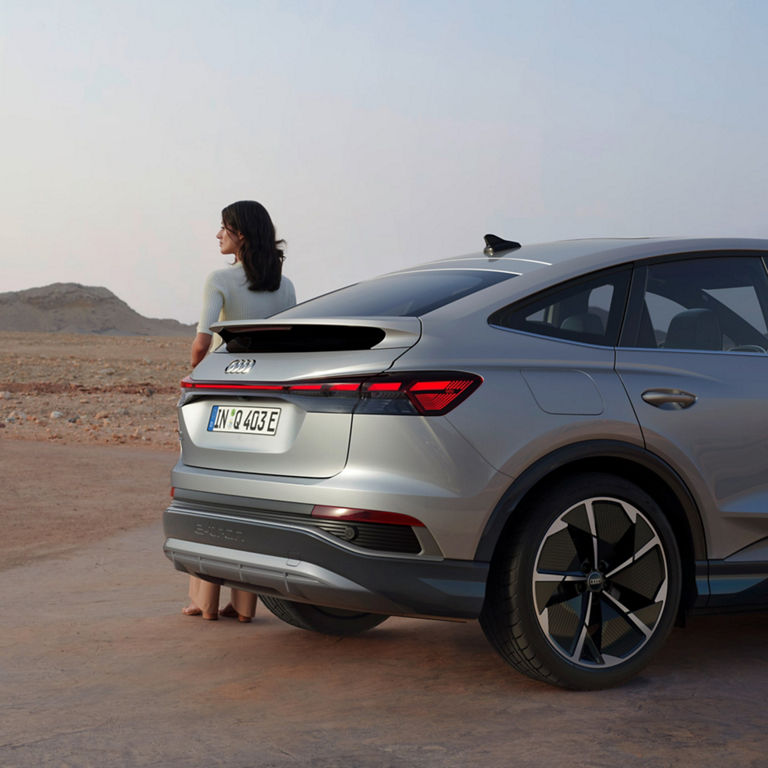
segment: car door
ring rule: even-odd
[[[734,567],[710,571],[712,595],[745,592],[766,590],[768,553],[768,380],[768,276],[761,254],[741,252],[698,255],[657,261],[635,269],[628,313],[616,360],[616,369],[631,399],[648,449],[665,460],[682,476],[698,504],[706,534],[709,559],[730,562]],[[736,578],[752,572],[752,579]],[[728,578],[712,579],[718,572]]]

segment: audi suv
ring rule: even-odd
[[[479,621],[490,643],[511,666],[534,679],[577,690],[617,685],[638,672],[689,612],[768,608],[768,239],[595,239],[524,245],[487,234],[483,252],[442,258],[330,292],[266,319],[219,323],[223,343],[183,381],[179,405],[180,457],[172,473],[173,499],[164,516],[165,552],[177,569],[217,583],[255,592],[276,616],[302,629],[342,635],[366,631],[392,616]]]

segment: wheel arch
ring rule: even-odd
[[[515,479],[497,504],[487,523],[477,548],[475,559],[492,563],[498,545],[511,525],[518,519],[515,514],[545,488],[567,476],[592,471],[616,475],[634,483],[653,496],[667,517],[673,529],[679,549],[683,571],[683,589],[681,609],[686,610],[692,607],[698,596],[696,581],[697,563],[706,561],[707,556],[705,535],[698,507],[687,486],[676,472],[663,460],[641,447],[618,441],[595,440],[582,442],[558,449],[534,463]]]

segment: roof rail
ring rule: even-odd
[[[484,234],[485,247],[483,252],[487,255],[491,256],[504,251],[521,248],[521,243],[514,241],[509,241],[492,234]]]

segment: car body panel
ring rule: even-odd
[[[683,351],[620,349],[617,353],[617,368],[637,413],[647,447],[675,467],[695,494],[705,525],[709,556],[715,559],[726,558],[757,540],[768,537],[768,476],[765,471],[768,452],[768,412],[765,383],[768,379],[768,355]],[[643,393],[654,390],[679,390],[694,395],[697,399],[689,408],[664,408],[651,405],[643,399]]]
[[[539,457],[564,445],[594,437],[595,417],[599,416],[601,434],[606,439],[621,440],[640,445],[644,444],[637,419],[614,369],[614,349],[545,338],[488,326],[487,317],[479,316],[458,324],[432,322],[432,317],[424,319],[424,333],[421,341],[398,360],[396,368],[409,368],[458,366],[452,351],[458,345],[462,345],[462,367],[483,376],[482,398],[472,397],[445,417],[467,438],[492,466],[510,477],[516,476]],[[484,407],[485,402],[495,403],[492,409]],[[579,383],[575,392],[573,385],[574,378]],[[499,429],[500,425],[510,425],[510,429]]]
[[[486,520],[508,483],[446,419],[401,416],[355,415],[347,462],[343,469],[332,477],[312,478],[271,477],[267,474],[194,467],[185,459],[178,462],[172,473],[172,486],[179,488],[258,499],[272,499],[290,503],[383,510],[431,520],[429,530],[441,557],[472,560]],[[387,433],[398,439],[380,442],[382,419],[388,419]],[[476,514],[478,509],[488,510],[485,516]]]

